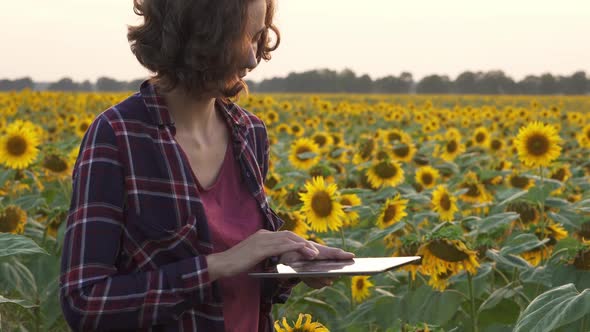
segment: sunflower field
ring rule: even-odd
[[[287,303],[273,306],[276,331],[590,331],[590,97],[357,95],[276,95],[246,95],[236,102],[265,121],[271,143],[271,166],[265,185],[272,207],[286,223],[283,228],[316,242],[353,251],[357,257],[422,256],[422,261],[374,276],[341,277],[331,286],[313,290],[302,283],[295,287]],[[61,248],[71,196],[71,175],[81,139],[96,115],[130,94],[24,92],[0,93],[0,331],[67,331],[57,296]]]

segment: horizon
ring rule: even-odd
[[[523,0],[516,3],[505,0],[488,3],[458,0],[441,3],[431,0],[425,0],[408,3],[386,0],[375,0],[359,9],[358,2],[298,0],[294,1],[279,1],[275,21],[281,32],[281,44],[269,62],[263,62],[244,79],[256,82],[275,77],[285,77],[292,72],[298,73],[316,69],[328,69],[340,72],[346,68],[353,70],[358,76],[369,75],[372,80],[409,71],[417,81],[428,75],[446,75],[452,80],[464,71],[483,72],[499,69],[517,82],[528,75],[540,76],[547,73],[557,76],[568,76],[577,71],[590,72],[590,45],[583,40],[590,29],[590,2],[581,0],[565,0],[560,2]],[[0,14],[0,29],[13,32],[5,33],[6,45],[12,45],[0,65],[1,78],[14,79],[29,77],[36,82],[54,82],[67,76],[77,82],[93,81],[102,76],[126,82],[150,75],[135,59],[126,40],[126,25],[135,25],[141,21],[132,11],[132,1],[110,0],[58,0],[40,3],[34,0],[11,1]]]

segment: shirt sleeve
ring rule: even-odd
[[[162,266],[155,270],[121,275],[115,265],[121,246],[121,239],[124,235],[125,172],[114,132],[107,120],[101,115],[91,124],[81,142],[80,152],[72,173],[72,195],[64,238],[59,283],[59,297],[61,307],[68,325],[75,331],[126,329],[136,329],[177,320],[181,314],[195,304],[210,301],[213,297],[205,256],[201,255]]]

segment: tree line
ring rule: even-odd
[[[409,94],[482,94],[496,95],[505,94],[550,95],[558,94],[569,95],[577,95],[590,94],[590,79],[584,71],[577,71],[570,75],[555,75],[546,73],[539,76],[529,75],[518,81],[506,75],[503,71],[497,70],[485,72],[480,71],[476,72],[468,71],[462,73],[453,80],[446,75],[428,75],[417,81],[413,77],[411,73],[405,71],[398,76],[391,75],[380,78],[374,79],[367,75],[358,75],[350,69],[339,71],[327,69],[319,69],[296,73],[290,73],[285,77],[266,79],[259,82],[247,81],[250,91],[263,93],[268,92],[293,93],[299,92],[308,93],[386,93]],[[65,91],[137,91],[143,79],[120,81],[106,77],[101,77],[94,83],[87,80],[82,82],[76,82],[67,77],[61,79],[55,82],[45,83],[36,83],[29,77],[14,80],[0,79],[0,91],[21,90],[27,88],[34,90]]]

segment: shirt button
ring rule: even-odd
[[[250,173],[248,172],[246,172],[246,176],[249,177],[250,177]]]

